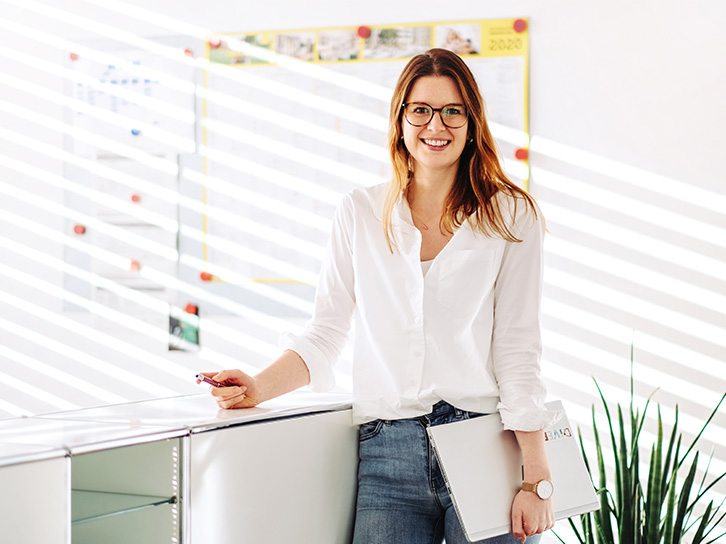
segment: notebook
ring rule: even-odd
[[[504,431],[499,413],[427,428],[448,486],[458,516],[467,538],[474,541],[511,532],[510,509],[514,497],[521,487],[522,479],[521,455],[513,431]],[[557,423],[545,429],[546,449],[555,490],[552,498],[556,519],[563,519],[598,509],[599,503],[584,462],[575,432],[566,415],[563,415]],[[554,401],[546,404],[549,410],[563,410],[561,401]]]

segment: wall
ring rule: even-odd
[[[686,4],[673,2],[460,1],[441,11],[439,3],[419,2],[413,10],[408,3],[320,1],[308,10],[285,0],[267,11],[257,2],[26,0],[3,0],[0,40],[0,161],[3,210],[0,237],[3,246],[0,327],[0,417],[200,391],[191,379],[195,371],[235,365],[252,371],[275,353],[273,330],[232,316],[203,315],[203,349],[199,354],[167,353],[161,317],[155,322],[153,335],[141,335],[123,326],[105,330],[101,343],[91,339],[102,318],[64,311],[62,262],[67,248],[44,231],[32,232],[33,223],[62,233],[68,223],[38,205],[45,201],[65,203],[62,189],[41,179],[44,174],[64,176],[63,161],[46,149],[62,149],[69,144],[57,130],[27,119],[32,115],[60,122],[67,113],[61,105],[32,96],[22,82],[57,92],[65,90],[62,78],[36,65],[40,60],[63,66],[71,43],[109,38],[109,27],[145,37],[192,35],[199,40],[206,31],[241,31],[525,16],[530,18],[530,65],[531,191],[539,200],[549,223],[543,316],[545,349],[544,370],[552,397],[566,399],[575,420],[587,429],[589,406],[597,402],[596,377],[607,396],[628,403],[631,347],[635,346],[635,399],[641,403],[653,392],[668,419],[678,403],[682,429],[692,438],[726,389],[726,197],[718,143],[725,115],[721,99],[726,79],[720,55],[726,45],[721,26],[726,10],[722,2],[701,0]],[[726,471],[726,447],[722,444],[726,415],[722,409],[705,433],[702,448],[707,453],[714,447],[713,473]],[[75,16],[94,22],[90,27],[77,26]],[[39,197],[23,200],[18,188]],[[341,370],[341,385],[346,388],[345,368]]]

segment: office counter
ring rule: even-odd
[[[349,397],[343,395],[296,392],[246,410],[219,410],[208,393],[51,414],[39,417],[0,420],[0,531],[4,542],[20,543],[185,543],[304,542],[338,544],[350,541],[355,497],[357,460],[357,428],[352,425]]]

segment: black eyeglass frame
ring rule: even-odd
[[[433,119],[435,113],[438,112],[442,122],[447,128],[460,128],[464,126],[468,120],[468,113],[465,105],[456,103],[448,104],[440,108],[434,108],[430,105],[424,102],[412,102],[408,103],[403,103],[401,106],[403,116],[409,124],[415,127],[422,127],[428,125]],[[427,122],[420,124],[415,124],[409,120],[406,114],[406,107],[413,104],[417,104],[428,107],[431,111],[431,114]],[[452,106],[455,106],[465,110],[464,121],[461,125],[453,126],[446,123],[442,111]]]

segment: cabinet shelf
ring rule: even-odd
[[[72,521],[73,525],[92,521],[166,504],[173,504],[177,502],[176,497],[154,496],[109,492],[78,490],[73,489],[72,494]]]

